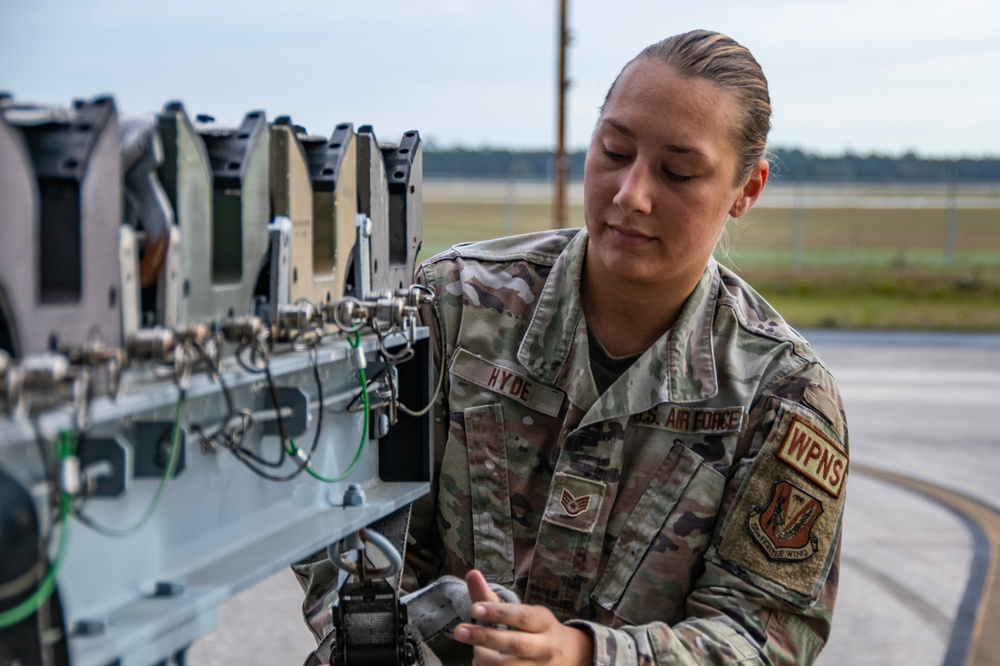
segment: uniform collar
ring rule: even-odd
[[[721,281],[717,263],[711,259],[702,277],[683,307],[674,326],[637,360],[632,369],[624,374],[599,401],[590,371],[587,349],[587,337],[580,294],[581,277],[588,236],[586,230],[581,230],[569,242],[554,264],[540,294],[537,306],[518,350],[518,361],[539,381],[560,387],[575,405],[588,412],[585,422],[617,417],[644,411],[664,402],[684,403],[701,401],[713,397],[718,391],[717,373],[714,356],[713,331],[714,317]]]

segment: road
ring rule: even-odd
[[[847,410],[851,442],[852,473],[849,478],[841,573],[841,593],[831,639],[819,662],[820,666],[947,666],[1000,664],[998,654],[975,656],[996,630],[973,634],[975,614],[991,595],[984,587],[996,578],[997,543],[990,543],[989,520],[1000,520],[1000,335],[846,333],[817,331],[805,333],[839,381]],[[219,630],[198,642],[188,654],[188,666],[300,664],[311,647],[311,637],[297,615],[301,596],[291,575],[284,571],[230,600],[219,609]],[[958,505],[962,497],[974,500],[971,505]]]

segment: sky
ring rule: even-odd
[[[551,149],[556,143],[557,0],[353,0],[170,0],[0,0],[0,88],[22,101],[66,106],[74,99],[111,93],[122,115],[152,114],[170,100],[181,100],[190,115],[204,113],[235,127],[246,112],[262,108],[270,119],[286,114],[313,134],[329,136],[339,122],[372,125],[379,140],[397,141],[403,132],[416,129],[432,147]],[[770,145],[823,154],[901,155],[909,151],[925,157],[1000,156],[1000,3],[995,0],[705,0],[568,0],[572,42],[568,57],[567,145],[571,149],[585,149],[605,92],[623,65],[644,47],[667,36],[699,27],[725,32],[752,50],[768,77],[774,111]]]

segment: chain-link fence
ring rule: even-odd
[[[746,267],[801,268],[815,266],[1000,266],[1000,184],[913,183],[884,182],[880,183],[799,182],[785,180],[771,183],[755,207],[743,219],[731,221],[722,250],[728,261]],[[423,257],[455,243],[545,229],[552,227],[552,184],[538,181],[433,179],[424,183],[425,237]],[[583,225],[582,186],[576,182],[569,187],[570,226]]]

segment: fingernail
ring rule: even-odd
[[[476,604],[471,608],[471,613],[473,617],[481,618],[485,617],[487,613],[487,609],[484,605],[480,604]]]
[[[455,629],[454,633],[455,639],[461,641],[467,641],[470,635],[469,629],[463,626],[460,626]]]

